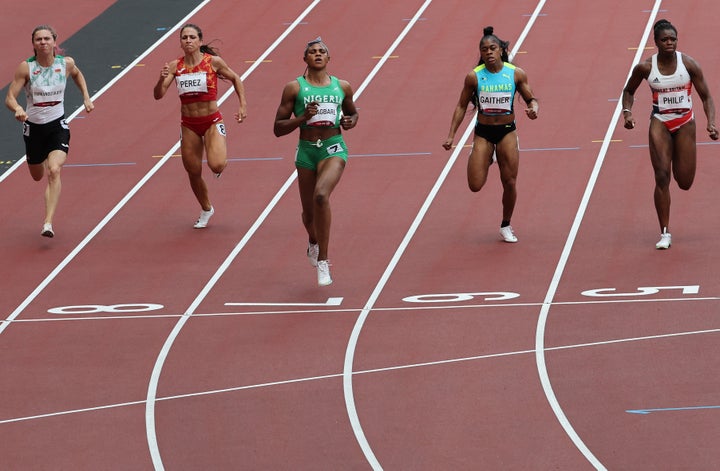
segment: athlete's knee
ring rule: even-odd
[[[329,203],[330,193],[323,189],[317,189],[314,194],[314,199],[315,205],[320,206],[320,207],[325,206]]]
[[[227,164],[226,160],[222,162],[216,163],[208,163],[209,168],[210,168],[213,173],[218,174],[222,173],[225,169],[227,165]]]
[[[42,180],[44,176],[44,171],[40,170],[41,171],[31,171],[30,174],[34,181],[38,182]]]
[[[61,166],[59,165],[49,165],[47,171],[48,179],[51,180],[56,180],[60,178]]]
[[[505,177],[501,179],[501,181],[502,185],[505,190],[512,190],[516,188],[517,177],[513,176],[509,176],[511,177]]]
[[[656,170],[654,175],[655,179],[656,186],[661,187],[668,187],[670,183],[670,172],[665,170]]]
[[[188,178],[191,184],[202,182],[202,175],[201,170],[191,169],[186,169]]]
[[[468,186],[471,192],[479,192],[484,186],[484,182],[478,182],[468,180]]]
[[[474,175],[471,171],[468,177],[468,181],[467,179],[468,186],[471,192],[479,192],[484,186],[487,180],[487,174],[483,175]]]
[[[686,191],[690,189],[691,188],[694,181],[694,177],[692,175],[691,177],[685,178],[680,178],[676,177],[675,179],[677,183],[679,188]]]

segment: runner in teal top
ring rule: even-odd
[[[477,67],[467,74],[461,94],[453,115],[449,133],[443,145],[447,151],[452,148],[455,135],[466,114],[468,105],[471,101],[478,109],[473,145],[469,158],[467,173],[469,187],[472,192],[479,192],[486,182],[489,169],[496,155],[503,189],[502,203],[503,207],[500,228],[500,235],[505,242],[514,243],[518,240],[510,224],[517,197],[516,182],[519,165],[519,152],[514,110],[514,98],[517,91],[527,104],[525,114],[532,120],[536,119],[538,114],[538,102],[529,86],[526,73],[509,62],[507,50],[509,43],[501,40],[493,34],[493,27],[486,27],[480,43],[480,62]]]
[[[285,85],[274,123],[274,134],[279,137],[300,129],[299,141],[295,158],[302,208],[302,219],[309,238],[307,254],[311,264],[316,267],[318,284],[322,286],[332,284],[329,268],[328,250],[331,220],[330,196],[340,179],[347,161],[348,152],[341,131],[354,128],[358,119],[358,113],[353,100],[353,90],[348,82],[329,75],[326,69],[330,59],[329,50],[320,37],[307,44],[303,58],[307,66],[305,74]]]
[[[477,99],[478,112],[486,116],[505,115],[510,115],[514,113],[514,100],[516,89],[514,77],[516,66],[505,61],[501,70],[497,72],[490,71],[485,64],[481,64],[474,69],[478,83],[476,95]]]

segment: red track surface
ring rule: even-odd
[[[178,158],[170,158],[108,221],[103,220],[177,142],[179,105],[175,99],[152,102],[150,92],[162,64],[180,53],[175,35],[101,96],[92,115],[72,121],[73,150],[68,164],[133,164],[120,166],[65,167],[54,240],[41,239],[42,192],[21,167],[0,184],[2,311],[13,322],[0,332],[0,453],[4,469],[152,469],[161,465],[166,469],[371,469],[531,469],[712,470],[720,460],[716,357],[718,288],[714,186],[720,167],[704,132],[705,118],[697,104],[699,173],[692,191],[682,194],[673,187],[673,248],[655,252],[656,226],[644,120],[632,133],[613,122],[618,98],[649,17],[653,2],[548,0],[514,61],[525,69],[541,103],[540,118],[532,123],[517,113],[522,152],[518,206],[513,221],[521,243],[512,245],[499,242],[500,187],[495,167],[485,190],[475,195],[466,189],[464,149],[416,227],[412,225],[451,155],[440,148],[465,74],[475,63],[481,27],[491,23],[499,36],[516,42],[536,6],[536,1],[491,2],[480,10],[474,1],[433,1],[357,99],[361,117],[357,128],[346,134],[352,157],[333,199],[333,286],[319,289],[306,259],[296,186],[280,191],[290,176],[296,136],[276,139],[270,130],[283,85],[302,72],[303,44],[321,34],[332,51],[331,71],[359,88],[423,3],[367,1],[321,2],[245,81],[250,108],[247,123],[229,126],[231,164],[221,179],[208,181],[217,212],[207,230],[191,229],[198,210]],[[296,0],[241,9],[212,1],[193,18],[210,38],[221,38],[221,55],[243,73],[310,3]],[[700,61],[717,100],[720,71],[708,42],[719,7],[711,0],[663,1],[661,13],[680,28],[680,48]],[[581,204],[609,126],[616,129],[586,207]],[[547,317],[541,336],[552,398],[542,388],[536,359],[538,320]],[[429,303],[429,294],[518,293],[505,301],[482,295]],[[127,306],[127,311],[79,313],[69,306]],[[699,286],[697,293],[672,288],[637,297],[638,287]],[[626,295],[606,297],[581,293],[611,287]],[[649,109],[649,91],[640,90],[635,109]],[[221,108],[230,117],[236,104],[232,96]],[[550,405],[555,401],[567,421],[563,425]],[[348,357],[356,374],[342,376]],[[139,311],[141,304],[161,305],[157,310]],[[661,409],[645,415],[628,411]]]
[[[25,0],[21,2],[14,2],[6,1],[2,2],[2,15],[0,23],[6,42],[4,49],[5,54],[0,63],[0,81],[5,85],[10,82],[16,67],[22,60],[32,54],[31,32],[34,27],[40,24],[51,24],[59,34],[58,41],[62,42],[71,36],[113,4],[115,0],[57,0],[52,2],[52,15],[50,19],[41,13],[48,7],[47,2],[36,0]]]

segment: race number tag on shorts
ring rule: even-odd
[[[343,147],[340,143],[336,143],[328,146],[326,148],[328,155],[332,155],[340,153],[344,151]]]
[[[336,122],[338,114],[338,103],[318,103],[318,107],[317,114],[307,121],[307,126],[334,126]]]
[[[29,123],[25,122],[24,121],[22,125],[23,127],[23,135],[27,137],[31,136],[30,135],[30,127]]]
[[[659,111],[663,113],[685,111],[691,110],[692,106],[691,99],[686,90],[679,90],[681,91],[662,92],[658,93],[658,97],[657,102]]]
[[[226,136],[226,131],[224,123],[216,123],[215,125],[217,130],[222,136]]]

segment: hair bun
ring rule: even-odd
[[[494,27],[492,26],[488,26],[483,29],[483,35],[487,36],[488,35],[492,35],[494,32]]]

